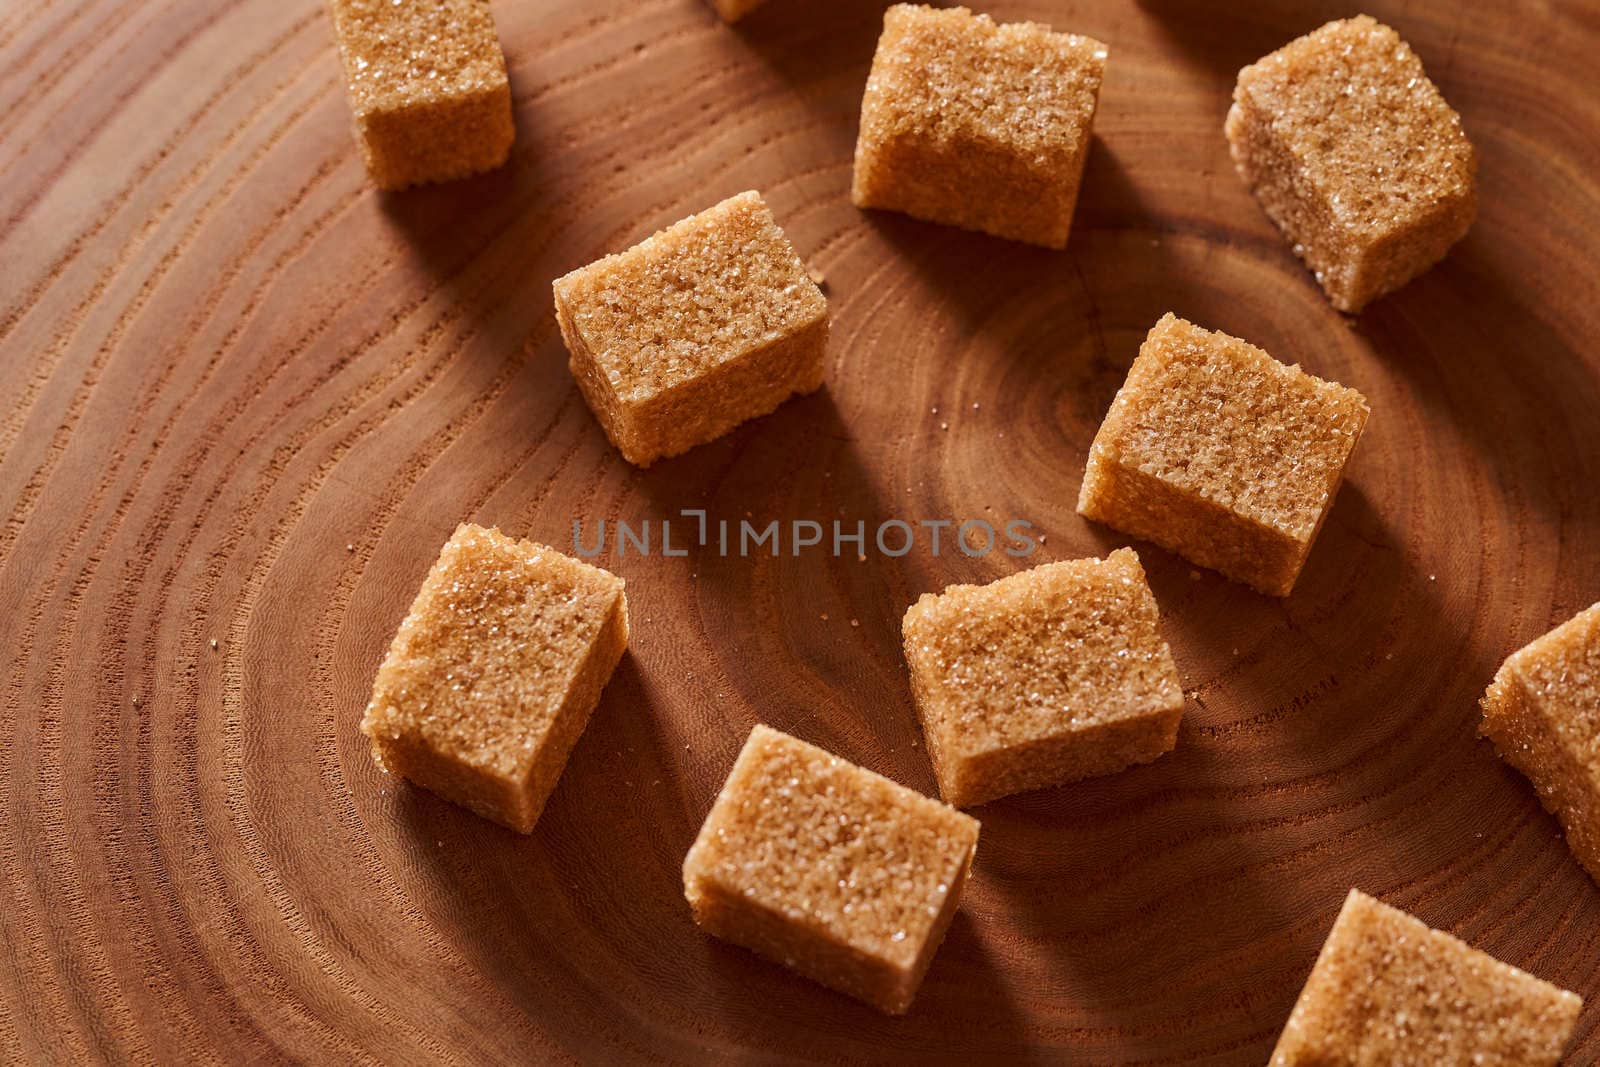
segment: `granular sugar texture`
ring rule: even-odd
[[[908,1008],[957,907],[977,843],[979,822],[934,800],[769,727],[755,727],[683,864],[684,887],[697,923],[716,936],[755,951],[829,987],[897,1015]]]
[[[463,523],[445,545],[393,639],[378,676],[360,729],[372,740],[374,759],[385,769],[519,832],[531,832],[629,637],[623,579],[531,541],[518,541],[491,529]]]
[[[514,137],[511,99],[505,61],[487,0],[328,0],[342,57],[358,137],[371,178],[380,188],[393,190],[420,183],[446,181],[498,167],[507,159]]]

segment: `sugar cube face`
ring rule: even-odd
[[[1458,117],[1425,73],[1418,57],[1393,30],[1364,15],[1327,24],[1240,71],[1225,130],[1236,167],[1264,209],[1294,246],[1336,308],[1351,312],[1406,283],[1439,261],[1466,232],[1476,213],[1476,156]]]
[[[1600,604],[1595,605],[1507,658],[1483,699],[1481,732],[1492,740],[1501,756],[1530,779],[1545,807],[1558,817],[1565,830],[1568,845],[1590,876],[1600,883]]]
[[[943,9],[901,3],[888,9],[864,96],[855,158],[852,197],[857,206],[902,212],[920,218],[1059,249],[1066,244],[1089,144],[1107,53],[1107,46],[1091,38],[1055,32],[1036,23],[998,24],[963,7]]]
[[[827,303],[759,193],[742,193],[659,232],[625,252],[604,258],[553,282],[557,318],[570,355],[569,366],[583,394],[611,440],[627,460],[641,467],[717,438],[745,420],[769,413],[792,394],[812,392],[822,384],[828,332]]]
[[[451,180],[500,166],[507,159],[514,136],[511,99],[505,62],[487,0],[329,0],[359,139],[372,180],[382,189],[397,189],[419,183]]]
[[[1480,1067],[1554,1067],[1573,1030],[1582,999],[1471,947],[1451,935],[1431,929],[1415,918],[1352,888],[1275,1048],[1270,1067],[1316,1067],[1391,1064],[1471,1064]]]
[[[629,627],[622,579],[534,542],[515,540],[496,531],[464,523],[446,543],[395,636],[380,670],[360,729],[372,739],[374,758],[383,768],[523,834],[531,831],[626,644]]]
[[[683,864],[684,887],[697,923],[711,934],[755,951],[829,987],[897,1015],[907,1010],[956,910],[977,843],[979,822],[938,802],[774,729],[755,727]]]
[[[1225,334],[1208,331],[1168,314],[1149,332],[1092,445],[1077,508],[1081,515],[1160,545],[1267,594],[1284,596],[1291,592],[1340,485],[1347,460],[1365,426],[1370,409],[1360,393],[1281,364],[1259,348]]]
[[[1158,609],[1135,551],[1120,548],[1104,560],[1087,559],[1043,565],[984,586],[958,585],[922,597],[904,614],[903,637],[915,701],[943,798],[958,806],[969,806],[1022,791],[1118,771],[1156,758],[1174,747],[1184,700],[1172,654],[1158,632]]]

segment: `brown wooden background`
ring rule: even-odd
[[[329,23],[317,0],[7,0],[0,9],[0,854],[0,1059],[56,1061],[936,1060],[1247,1064],[1263,1062],[1346,890],[1355,884],[1587,997],[1571,1061],[1600,1059],[1600,900],[1528,786],[1475,737],[1476,700],[1504,654],[1600,596],[1600,103],[1594,90],[1600,7],[1593,3],[1371,3],[1416,46],[1482,152],[1482,217],[1441,268],[1352,321],[1332,312],[1233,174],[1220,129],[1236,68],[1351,6],[1319,0],[1000,2],[990,10],[1099,36],[1113,51],[1072,244],[1060,255],[851,208],[847,194],[857,109],[884,4],[857,0],[779,0],[734,30],[695,0],[496,0],[520,124],[513,162],[493,176],[389,197],[368,188],[354,148]],[[1375,414],[1320,543],[1292,599],[1264,599],[1152,548],[1144,554],[1191,701],[1175,754],[1134,772],[991,804],[967,901],[909,1017],[890,1020],[699,935],[681,898],[678,864],[750,725],[764,720],[932,792],[898,649],[899,615],[919,592],[1015,569],[1005,557],[601,559],[628,579],[635,637],[535,834],[524,839],[380,776],[355,728],[379,657],[441,541],[464,518],[568,546],[573,520],[658,518],[701,506],[715,518],[1027,518],[1048,538],[1036,561],[1104,552],[1123,540],[1072,513],[1088,444],[1144,332],[1169,308],[1366,392]],[[641,474],[610,450],[571,382],[551,314],[550,278],[748,186],[763,189],[802,254],[825,274],[835,322],[828,388],[720,441]]]

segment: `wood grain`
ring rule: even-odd
[[[0,8],[0,745],[0,1059],[23,1062],[937,1060],[1246,1064],[1264,1060],[1345,891],[1354,884],[1589,998],[1570,1059],[1600,1061],[1600,900],[1527,785],[1475,737],[1476,700],[1504,654],[1600,596],[1600,282],[1600,104],[1592,90],[1600,4],[1377,2],[1460,111],[1483,157],[1481,220],[1441,267],[1352,321],[1333,313],[1231,171],[1220,129],[1236,68],[1349,7],[1329,2],[1001,2],[996,16],[1038,18],[1112,43],[1102,108],[1070,248],[1054,254],[850,207],[847,192],[857,110],[883,4],[777,0],[731,31],[696,0],[498,0],[520,129],[510,166],[470,182],[383,197],[362,177],[327,21],[316,0],[14,0]],[[1150,548],[1144,554],[1191,701],[1175,753],[1134,772],[989,805],[968,899],[910,1016],[890,1020],[699,935],[682,900],[677,866],[747,730],[763,720],[931,792],[897,644],[900,613],[920,591],[1004,574],[1016,560],[955,556],[602,558],[629,581],[635,639],[534,835],[524,839],[380,776],[355,728],[380,654],[440,543],[462,518],[567,545],[573,520],[661,519],[700,506],[714,518],[1026,518],[1048,538],[1036,561],[1104,552],[1122,540],[1072,513],[1088,444],[1146,329],[1169,308],[1364,391],[1376,414],[1296,594],[1270,601]],[[576,393],[552,319],[549,279],[732,192],[762,188],[803,255],[825,274],[835,322],[828,387],[712,445],[639,473],[616,457]]]

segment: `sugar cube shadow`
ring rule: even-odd
[[[533,1026],[548,1012],[552,998],[597,1035],[605,1035],[610,1014],[630,1011],[629,1003],[669,1003],[690,926],[677,871],[698,826],[697,779],[682,768],[683,752],[632,653],[622,659],[565,768],[532,835],[523,836],[497,826],[420,789],[400,783],[396,809],[414,842],[407,852],[418,864],[416,897],[435,929]],[[559,992],[531,979],[545,970],[558,959],[575,984]]]
[[[811,981],[749,951],[702,934],[704,961],[718,1005],[756,1029],[779,1021],[791,1032],[813,1030],[849,1032],[848,1056],[884,1063],[960,1063],[979,1058],[1002,1057],[1009,1063],[1046,1063],[1052,1060],[1009,996],[1003,963],[995,959],[994,949],[984,943],[965,903],[957,913],[907,1014],[893,1017]],[[797,1046],[791,1054],[802,1059],[838,1057],[842,1052],[836,1039],[814,1047]],[[945,1024],[958,1016],[957,1005],[971,1006],[974,998],[982,1003],[984,1024],[976,1025],[968,1018],[956,1029]]]
[[[1329,762],[1400,744],[1414,752],[1433,750],[1426,799],[1449,810],[1428,820],[1427,832],[1458,844],[1485,821],[1440,794],[1451,780],[1438,769],[1449,763],[1483,766],[1468,720],[1446,707],[1416,723],[1403,706],[1376,709],[1358,679],[1376,669],[1351,670],[1357,681],[1303,689],[1317,655],[1291,670],[1274,670],[1287,641],[1318,648],[1335,642],[1343,618],[1367,619],[1401,602],[1428,620],[1440,615],[1430,583],[1414,569],[1357,486],[1345,486],[1295,596],[1281,602],[1236,586],[1149,545],[1141,549],[1191,696],[1176,751],[1119,775],[1006,799],[974,810],[984,822],[989,864],[983,872],[1032,939],[1048,973],[1070,976],[1073,1002],[1124,1031],[1121,1039],[1155,1057],[1169,1050],[1161,1036],[1173,1026],[1203,1027],[1220,959],[1249,959],[1251,967],[1220,966],[1221,972],[1254,976],[1219,994],[1243,1009],[1214,1042],[1244,1041],[1265,1057],[1345,890],[1353,883],[1387,885],[1411,872],[1410,840],[1404,834],[1364,841],[1360,849],[1330,851],[1326,831],[1306,820],[1339,796],[1321,789]],[[1411,782],[1384,778],[1381,765],[1366,794],[1386,818],[1417,803]],[[1159,981],[1170,993],[1171,1017],[1145,1013],[1139,991]],[[1288,863],[1322,871],[1310,878],[1284,877]],[[1396,684],[1391,677],[1364,687],[1380,693]],[[1387,633],[1368,641],[1380,661]],[[1359,825],[1365,808],[1337,815]],[[1347,662],[1353,655],[1341,648],[1332,661]],[[1196,663],[1222,665],[1199,673]]]
[[[388,225],[402,236],[412,255],[408,266],[435,282],[442,300],[471,324],[472,343],[467,352],[526,360],[530,354],[528,339],[542,320],[550,321],[548,286],[529,281],[544,275],[534,261],[547,241],[548,217],[540,203],[550,193],[546,162],[553,148],[534,108],[515,106],[519,76],[510,70],[515,135],[507,161],[493,170],[456,180],[374,193],[378,207]]]
[[[1249,835],[1228,833],[1226,801],[1216,799],[1214,782],[1232,768],[1201,744],[1186,722],[1175,752],[1119,774],[1011,797],[972,810],[984,823],[983,881],[1027,952],[1014,962],[1016,981],[1058,989],[1052,999],[1071,1005],[1076,1027],[1114,1033],[1118,1049],[1157,1058],[1174,1053],[1170,1035],[1217,1029],[1204,1039],[1216,1047],[1237,1047],[1241,1039],[1257,1040],[1259,1061],[1293,997],[1300,952],[1278,947],[1264,969],[1262,944],[1282,941],[1295,930],[1302,902],[1285,896],[1265,853]],[[1247,1004],[1247,1022],[1215,1015],[1217,999]],[[1246,975],[1232,986],[1219,985],[1219,974]],[[1191,721],[1198,711],[1191,701],[1185,716]],[[1162,999],[1149,998],[1151,988],[1162,988]],[[1248,961],[1248,966],[1230,965],[1230,958]]]
[[[926,772],[908,702],[905,714],[889,717],[873,693],[905,689],[899,658],[899,614],[903,609],[905,561],[880,555],[871,540],[893,508],[826,386],[817,393],[791,400],[771,415],[744,424],[725,437],[636,474],[633,488],[652,516],[692,532],[697,520],[678,518],[684,508],[706,511],[707,544],[688,546],[688,558],[657,562],[658,569],[671,569],[688,602],[683,610],[698,620],[711,655],[752,716],[920,788],[925,782],[901,772]],[[800,548],[794,537],[796,522],[817,524],[807,531],[818,543]],[[745,541],[745,523],[753,536],[764,536],[775,522],[779,542]],[[863,536],[863,544],[834,539],[836,522],[843,537]],[[728,525],[726,550],[719,541],[722,522]],[[773,692],[791,694],[791,699],[772,701]],[[767,662],[765,670],[751,671],[751,662]],[[815,707],[792,695],[808,693]]]
[[[1351,16],[1361,10],[1333,0],[1267,0],[1253,4],[1242,15],[1235,6],[1182,0],[1135,0],[1138,7],[1152,17],[1152,21],[1178,52],[1198,67],[1231,79],[1242,68],[1294,39],[1330,21]],[[1218,17],[1221,8],[1227,9],[1227,17]]]
[[[933,290],[960,327],[974,330],[991,322],[1022,296],[1040,300],[1047,294],[1080,294],[1072,309],[1080,314],[1077,323],[1095,335],[1092,355],[1113,361],[1124,373],[1137,348],[1112,353],[1107,346],[1101,298],[1108,278],[1117,284],[1119,320],[1108,325],[1137,325],[1140,336],[1172,307],[1171,286],[1184,284],[1179,271],[1166,269],[1175,261],[1158,237],[1170,230],[1170,223],[1150,209],[1125,161],[1096,133],[1091,138],[1071,230],[1065,249],[1045,248],[879,210],[863,210],[862,217],[891,248],[895,258]],[[1132,252],[1119,241],[1149,234],[1133,268],[1127,261]],[[1160,280],[1126,293],[1124,283],[1135,276]]]
[[[604,710],[618,699],[609,691],[531,843],[488,827],[486,849],[504,854],[497,881],[462,893],[459,912],[493,906],[492,894],[503,891],[516,895],[536,891],[538,907],[517,907],[502,925],[491,923],[474,935],[482,938],[480,966],[496,976],[497,983],[532,1018],[535,993],[522,980],[533,968],[517,963],[533,955],[525,945],[507,951],[503,942],[522,937],[521,917],[536,920],[546,903],[553,908],[564,907],[566,878],[577,877],[573,893],[609,903],[583,906],[585,917],[597,923],[621,923],[611,905],[635,895],[653,906],[674,909],[657,936],[676,952],[675,964],[703,948],[707,959],[696,962],[727,1003],[746,1005],[740,1023],[757,1033],[763,1013],[778,1003],[802,1024],[813,1018],[838,1020],[865,1033],[888,1038],[907,1033],[940,1003],[935,982],[952,969],[952,959],[970,963],[983,976],[986,957],[968,961],[966,955],[985,952],[968,923],[959,918],[918,1002],[906,1021],[888,1020],[728,946],[706,941],[687,921],[687,913],[669,869],[672,852],[680,858],[698,823],[692,815],[671,815],[658,854],[651,853],[660,877],[634,878],[630,868],[610,866],[602,878],[573,862],[560,861],[568,838],[604,837],[611,825],[587,812],[578,800],[561,800],[565,788],[586,799],[592,787],[574,785],[572,776],[582,763],[623,770],[606,756],[640,729],[607,722]],[[1501,344],[1499,355],[1520,349],[1551,353],[1551,362],[1582,370],[1584,363],[1529,308],[1499,285],[1494,257],[1470,237],[1435,272],[1372,307],[1355,325],[1377,352],[1407,375],[1422,403],[1450,413],[1452,399],[1475,394],[1466,387],[1483,365],[1450,362],[1451,343],[1487,354]],[[901,260],[933,282],[961,322],[975,330],[989,318],[994,302],[1007,300],[1013,286],[1058,287],[1083,286],[1086,300],[1099,300],[1094,282],[1083,282],[1082,273],[1096,274],[1094,231],[1129,226],[1138,213],[1137,189],[1117,160],[1097,144],[1090,154],[1083,199],[1071,243],[1063,254],[1034,249],[882,213],[867,213],[873,227],[896,247]],[[1026,927],[1045,961],[1071,975],[1094,1011],[1112,1014],[1121,1011],[1140,990],[1159,984],[1174,969],[1198,975],[1199,962],[1238,949],[1227,937],[1209,931],[1188,947],[1166,942],[1153,932],[1138,943],[1151,952],[1151,962],[1131,972],[1123,964],[1123,946],[1094,932],[1069,898],[1058,903],[1048,896],[1062,890],[1061,883],[1042,877],[996,890],[1003,895],[1015,894],[1005,905]],[[774,422],[792,431],[818,417],[832,414],[837,429],[844,430],[835,405],[825,389],[820,396],[791,401],[776,414],[740,428],[731,438],[637,474],[637,486],[666,515],[698,491],[702,501],[727,503],[740,497],[729,487],[754,483],[756,472],[765,472],[789,494],[816,487],[802,479],[806,449],[775,444],[804,438],[775,432]],[[1234,789],[1236,762],[1223,746],[1209,747],[1186,730],[1171,767],[1159,764],[1130,771],[1122,783],[1081,787],[1088,801],[1067,799],[1075,788],[1002,802],[1012,810],[993,815],[994,825],[985,829],[985,850],[1010,835],[1013,822],[1028,830],[1000,853],[1032,846],[1049,859],[1042,831],[1093,830],[1097,812],[1114,813],[1128,800],[1149,799],[1145,812],[1158,812],[1168,791],[1181,800],[1187,790]],[[1274,867],[1282,850],[1258,846],[1248,837],[1234,856],[1226,912],[1246,916],[1280,946],[1272,953],[1278,970],[1257,977],[1265,993],[1252,989],[1231,990],[1246,999],[1249,1022],[1264,1034],[1275,1033],[1333,913],[1321,916],[1325,902],[1302,894],[1292,900],[1279,896]],[[1184,883],[1166,866],[1157,865],[1139,875],[1156,895],[1137,908],[1127,907],[1122,890],[1074,875],[1098,897],[1097,916],[1179,914],[1188,929],[1205,929],[1221,896],[1198,877]],[[1533,415],[1538,405],[1506,415],[1479,402],[1465,418],[1451,418],[1502,479],[1515,479],[1521,462],[1549,462],[1550,451],[1507,443],[1508,437],[1538,442],[1556,436]],[[1359,556],[1364,537],[1382,545],[1387,535],[1368,498],[1346,485],[1303,579],[1301,594],[1332,583],[1349,557],[1328,550],[1341,542]],[[1397,560],[1375,562],[1370,584],[1378,597],[1385,588],[1406,590],[1407,609],[1433,620],[1436,633],[1451,636],[1428,582],[1407,560],[1403,548],[1387,545]],[[1274,719],[1273,731],[1302,753],[1312,753],[1343,724],[1362,728],[1363,709],[1344,699],[1337,714],[1316,720],[1321,704],[1295,708]],[[1101,335],[1093,357],[1105,363],[1092,377],[1096,387],[1083,393],[1081,420],[1096,425],[1134,350],[1105,340],[1105,324],[1098,313],[1084,324]],[[1442,750],[1430,763],[1461,759],[1471,744],[1474,767],[1482,763],[1483,747],[1467,740],[1471,710],[1433,710],[1412,733],[1411,748],[1424,747],[1416,738],[1442,740]],[[1533,367],[1531,379],[1510,388],[1570,411],[1573,394],[1583,398],[1588,410],[1599,410],[1594,380],[1560,367]],[[426,803],[449,810],[420,814],[417,854],[436,863],[439,881],[449,885],[463,873],[442,858],[443,846],[429,846],[432,826],[474,834],[462,821],[476,823],[475,817],[427,797]],[[1172,301],[1173,282],[1118,307],[1111,327],[1141,334]],[[1282,693],[1262,683],[1259,672],[1248,670],[1226,676],[1236,704],[1279,712]],[[1330,602],[1311,597],[1292,597],[1288,602],[1252,601],[1245,613],[1266,627],[1276,612],[1293,622],[1304,609],[1316,619]],[[734,567],[702,567],[707,585],[735,611],[746,586]],[[1159,591],[1188,579],[1187,566],[1182,560],[1151,561],[1160,551],[1139,546]],[[1184,630],[1184,637],[1209,658],[1223,659],[1223,646],[1233,639],[1226,631],[1194,625]],[[1362,870],[1371,870],[1374,882],[1400,876],[1397,852],[1381,849]],[[850,479],[862,493],[871,495],[874,483],[843,433]],[[613,685],[627,695],[641,695],[646,685],[635,664],[626,659]],[[517,880],[514,872],[532,853],[541,862],[558,864],[530,887]],[[1482,648],[1469,648],[1463,674],[1488,676],[1494,658]],[[991,1006],[1001,1018],[999,1031],[1021,1023],[1002,996]],[[1225,584],[1207,573],[1198,587],[1231,603],[1241,598],[1224,593]],[[1197,727],[1233,726],[1226,722],[1208,722],[1210,711],[1192,706],[1186,716]],[[704,800],[674,781],[679,806],[689,811]],[[1509,313],[1512,326],[1492,331],[1493,345],[1479,333],[1477,324],[1496,322]],[[648,970],[640,981],[653,991],[671,985],[667,974]],[[620,934],[602,936],[619,959],[632,957]],[[658,766],[671,771],[676,746],[661,740]],[[1393,707],[1378,705],[1376,726],[1408,710],[1397,701]],[[804,77],[793,52],[775,55],[774,63]],[[1552,489],[1540,496],[1536,491],[1531,504],[1541,511],[1559,505]],[[1107,549],[1127,541],[1114,533],[1089,526]],[[1218,816],[1222,807],[1201,806],[1188,825]],[[1239,62],[1248,62],[1295,34],[1265,42]],[[993,262],[994,270],[973,282],[972,262]],[[619,804],[615,796],[592,791],[602,811]],[[1343,879],[1343,868],[1331,865],[1323,890]],[[1532,346],[1516,341],[1519,323],[1531,330]],[[1164,1020],[1141,1016],[1139,1025],[1158,1031]],[[1137,1038],[1132,1043],[1156,1052],[1160,1040]],[[1464,308],[1454,290],[1474,293],[1474,301]],[[1250,1048],[1264,1054],[1271,1036],[1263,1036]],[[1442,310],[1444,338],[1431,334]],[[1135,304],[1150,307],[1147,318],[1130,309]],[[1435,360],[1418,360],[1418,350],[1434,352]],[[1497,390],[1481,390],[1476,395],[1500,399]],[[1161,818],[1152,815],[1139,826],[1153,823],[1160,830]],[[450,242],[446,234],[436,241],[446,253]],[[832,441],[825,427],[814,440]],[[769,488],[769,499],[782,500],[785,495]],[[763,32],[757,23],[748,31],[756,38]],[[1575,464],[1566,473],[1579,475],[1584,467]],[[1477,306],[1486,289],[1489,295],[1486,306]],[[962,966],[958,974],[964,981],[970,973]],[[881,505],[874,503],[874,515],[882,515]],[[548,850],[538,848],[549,834]],[[981,848],[979,865],[988,863]],[[1146,7],[1175,7],[1147,2]],[[649,818],[638,823],[649,830]]]
[[[938,293],[941,303],[950,310],[959,326],[970,327],[982,321],[1001,293],[1012,292],[1034,279],[1050,275],[1053,261],[1064,253],[927,221],[885,209],[862,209],[862,218],[890,247],[896,259]]]
[[[672,1005],[688,983],[701,1003],[710,998],[747,1047],[779,1017],[796,1033],[817,1032],[817,1056],[837,1055],[839,1032],[846,1029],[861,1055],[879,1058],[891,1047],[895,1062],[950,1062],[975,1054],[1001,1054],[1035,1062],[1021,1016],[1009,1004],[997,966],[964,912],[958,912],[910,1014],[893,1018],[797,976],[777,964],[707,936],[693,924],[678,870],[727,768],[720,758],[690,769],[667,716],[653,707],[648,680],[631,654],[624,656],[531,836],[517,835],[412,786],[398,783],[397,812],[413,840],[408,852],[421,868],[420,902],[436,930],[532,1025],[548,1011],[553,996],[601,1036],[608,1014]],[[948,1006],[976,996],[983,998],[989,1023],[977,1034],[966,1024],[957,1032],[941,1027]],[[567,960],[574,988],[556,992],[529,979],[553,958]],[[704,1056],[705,1047],[657,1050],[672,1059]]]
[[[708,543],[691,548],[691,564],[712,586],[738,577],[734,564],[770,557],[770,545],[741,544],[739,525],[745,521],[758,530],[773,520],[781,524],[780,558],[794,559],[788,525],[793,520],[813,520],[826,525],[841,513],[872,525],[882,513],[882,503],[871,473],[827,384],[815,392],[785,401],[776,411],[744,422],[724,436],[634,473],[632,488],[646,500],[653,518],[677,518],[683,508],[705,508]],[[827,529],[819,546],[803,550],[802,558],[833,555]],[[728,522],[728,541],[725,555],[719,543],[718,519]]]
[[[1529,296],[1519,292],[1528,282],[1507,275],[1491,246],[1492,236],[1475,228],[1442,262],[1405,287],[1371,304],[1355,323],[1355,328],[1386,365],[1406,376],[1411,394],[1454,437],[1473,447],[1479,461],[1493,470],[1496,485],[1516,491],[1515,504],[1531,508],[1549,525],[1560,523],[1562,508],[1558,486],[1580,483],[1595,472],[1592,457],[1569,443],[1581,439],[1584,427],[1552,417],[1573,411],[1600,411],[1600,384],[1581,355],[1540,316]],[[1528,469],[1553,466],[1546,477],[1527,477]]]
[[[391,224],[406,236],[421,263],[437,276],[452,282],[481,252],[484,246],[502,241],[533,203],[542,183],[542,162],[552,147],[545,143],[544,129],[533,108],[515,106],[519,77],[509,68],[513,106],[514,138],[506,162],[492,170],[455,180],[375,193],[380,209]]]
[[[768,3],[731,26],[730,31],[760,56],[770,70],[785,81],[808,106],[840,114],[844,108],[857,111],[882,25],[882,16],[892,0],[819,0],[802,6]]]
[[[833,395],[826,383],[820,389],[805,395],[788,397],[775,411],[744,421],[719,438],[634,471],[633,488],[643,494],[661,516],[673,516],[684,502],[722,492],[729,480],[772,478],[788,497],[795,476],[819,465],[841,466],[851,475],[861,474],[861,462]]]

